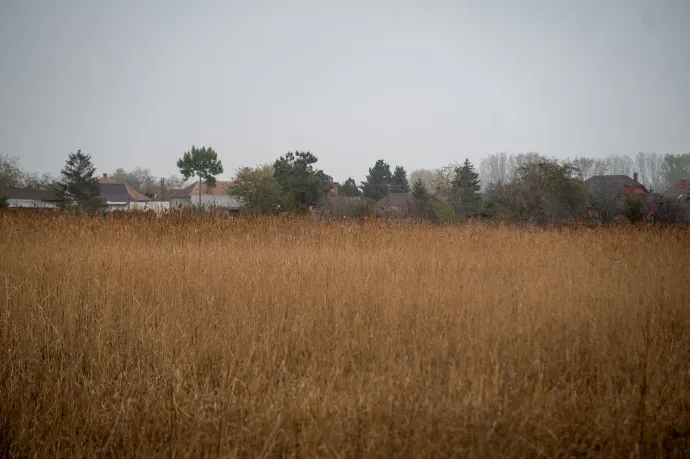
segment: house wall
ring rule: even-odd
[[[51,203],[30,199],[8,199],[8,206],[11,208],[34,208],[55,209],[58,207]]]
[[[216,205],[222,207],[236,207],[237,202],[232,196],[226,195],[217,196],[209,195],[202,195],[202,204],[207,205]],[[196,201],[198,203],[198,195]]]
[[[233,197],[229,195],[223,195],[217,196],[206,194],[201,194],[201,205],[208,206],[214,205],[222,207],[237,207],[237,200]],[[191,205],[199,205],[199,195],[194,195],[189,198],[172,198],[170,202],[170,207],[176,207],[181,204],[182,206]]]
[[[190,198],[171,198],[170,201],[170,207],[172,208],[176,208],[181,205],[181,206],[185,206],[190,205],[191,201]]]
[[[137,210],[146,211],[151,210],[157,212],[162,212],[168,210],[171,206],[171,202],[163,201],[148,201],[146,202],[134,202],[130,203],[130,210]]]
[[[635,195],[643,195],[647,194],[646,190],[642,187],[638,186],[624,186],[623,189],[624,192]]]
[[[380,211],[388,215],[401,215],[405,213],[406,213],[407,207],[390,205],[392,206],[380,207]]]
[[[107,205],[102,207],[100,207],[109,212],[116,211],[128,211],[128,205],[126,204],[109,204]]]

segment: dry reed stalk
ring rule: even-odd
[[[234,219],[177,215],[157,219],[139,215],[104,219],[63,215],[25,215],[13,213],[0,215],[0,456],[59,455],[108,456],[263,456],[392,457],[659,456],[686,457],[690,430],[690,282],[688,230],[635,228],[543,230],[474,225],[462,228],[386,224],[378,221],[326,223],[287,218]]]

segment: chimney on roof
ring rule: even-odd
[[[339,184],[334,182],[332,190],[333,195],[338,196],[339,194]]]
[[[107,173],[103,173],[103,178],[107,178]]]
[[[638,174],[639,173],[635,172],[633,174],[633,180],[637,182],[638,180]]]

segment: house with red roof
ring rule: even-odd
[[[690,179],[682,178],[669,187],[663,194],[663,198],[671,204],[671,208],[678,216],[681,220],[690,221]]]

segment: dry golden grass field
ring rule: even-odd
[[[105,218],[3,213],[0,220],[0,457],[464,457],[688,457],[690,445],[690,229],[640,228],[545,230],[480,226],[446,227],[390,225],[384,222],[327,223],[285,218],[238,219],[190,216]]]

